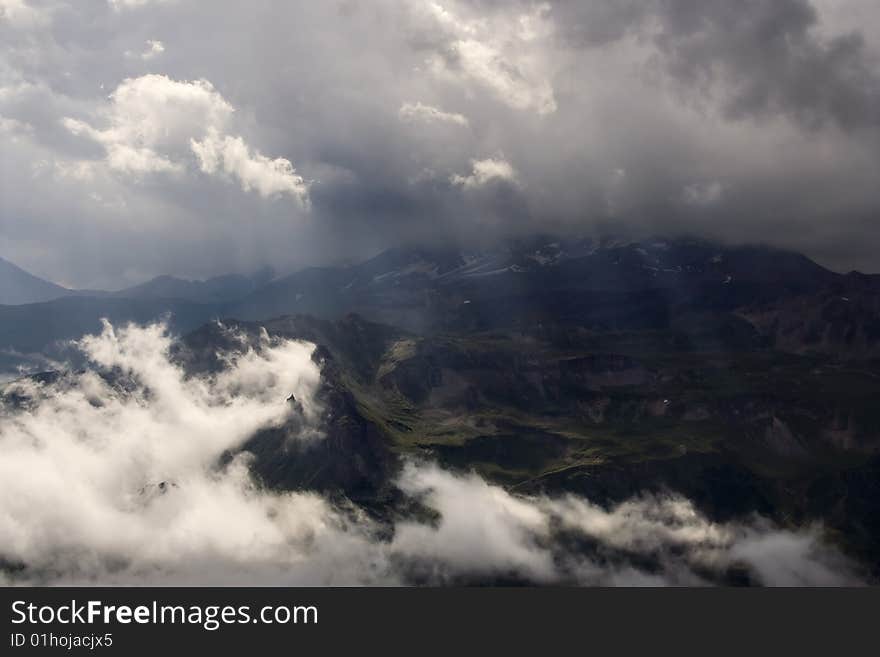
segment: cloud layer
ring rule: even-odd
[[[19,381],[5,388],[0,430],[0,562],[6,583],[55,584],[385,584],[493,582],[627,585],[702,584],[725,580],[732,568],[744,571],[752,582],[767,585],[834,585],[858,582],[846,561],[824,543],[818,528],[796,532],[779,529],[757,518],[746,523],[714,524],[699,514],[687,500],[678,497],[638,498],[607,510],[575,496],[558,498],[517,496],[472,474],[452,473],[427,462],[407,462],[395,484],[427,513],[382,524],[351,504],[340,504],[308,492],[285,493],[258,487],[250,477],[249,456],[238,449],[257,429],[283,423],[293,413],[301,414],[300,432],[290,440],[321,441],[319,417],[323,411],[314,400],[321,373],[310,357],[314,345],[263,338],[253,346],[242,338],[238,349],[220,355],[227,367],[214,375],[188,376],[170,359],[171,341],[162,325],[115,328],[107,324],[100,335],[86,337],[78,344],[92,362],[89,371],[65,374],[53,382]],[[295,408],[286,399],[292,393],[301,404]]]
[[[611,1],[380,0],[372,3],[324,3],[144,1],[31,3],[6,0],[0,20],[0,129],[7,146],[0,167],[0,252],[29,269],[73,285],[121,287],[161,273],[201,277],[270,264],[280,270],[363,257],[403,241],[460,240],[538,231],[592,232],[601,226],[640,233],[690,233],[732,241],[760,241],[801,250],[835,268],[876,271],[880,119],[880,23],[876,4],[866,0],[683,0]],[[498,160],[501,152],[519,182],[502,193],[462,194],[463,180],[479,186],[478,162]]]

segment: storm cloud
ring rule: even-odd
[[[404,241],[465,241],[540,231],[692,234],[729,241],[763,242],[800,250],[835,269],[876,271],[880,124],[880,10],[869,0],[690,0],[507,2],[488,0],[380,0],[376,2],[252,2],[4,0],[0,5],[0,254],[38,274],[75,287],[122,287],[162,273],[201,277],[271,265],[280,271],[359,258]]]

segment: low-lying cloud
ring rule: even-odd
[[[818,528],[797,532],[785,531],[757,518],[747,523],[714,524],[698,512],[690,501],[678,496],[636,498],[607,509],[571,494],[560,498],[516,496],[474,475],[454,475],[434,465],[407,464],[399,481],[400,488],[441,514],[435,527],[407,522],[398,524],[392,549],[419,563],[441,581],[454,581],[462,576],[511,578],[546,584],[617,585],[700,585],[710,583],[733,569],[742,568],[756,584],[778,586],[850,584],[856,582],[841,557],[822,545]]]
[[[746,522],[717,524],[702,516],[688,500],[673,496],[636,498],[607,510],[577,496],[518,496],[473,474],[454,473],[428,462],[406,461],[394,483],[421,512],[379,522],[357,507],[311,493],[267,490],[251,478],[248,454],[240,448],[258,429],[284,424],[294,414],[300,414],[298,440],[321,440],[320,369],[311,358],[313,344],[275,339],[263,333],[256,345],[241,337],[239,349],[219,355],[225,367],[215,374],[189,375],[172,358],[172,341],[163,325],[116,328],[106,324],[101,334],[84,338],[78,344],[92,364],[85,372],[60,374],[55,380],[21,380],[5,387],[0,425],[0,579],[17,584],[245,584],[280,585],[456,583],[511,581],[536,584],[631,585],[704,584],[728,580],[731,571],[743,571],[750,582],[769,585],[838,585],[858,582],[844,558],[822,542],[820,528],[789,532],[758,518]]]

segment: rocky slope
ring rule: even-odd
[[[759,513],[783,524],[825,523],[847,550],[866,563],[877,563],[880,555],[880,496],[876,496],[880,470],[880,369],[818,355],[794,355],[761,347],[739,352],[709,350],[681,343],[667,331],[641,331],[601,334],[580,329],[417,335],[351,316],[337,322],[301,317],[285,317],[261,323],[228,322],[226,326],[256,337],[263,326],[270,336],[306,339],[320,345],[314,357],[322,364],[325,440],[312,445],[286,439],[296,426],[260,433],[244,448],[256,454],[254,468],[266,485],[288,489],[309,488],[356,500],[380,514],[388,513],[396,493],[387,483],[403,457],[413,455],[435,459],[454,469],[473,470],[518,492],[578,492],[607,505],[647,491],[677,491],[689,497],[710,517],[723,521]],[[193,372],[216,367],[213,353],[234,346],[216,325],[209,325],[185,337],[176,356]]]

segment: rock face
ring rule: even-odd
[[[386,492],[389,480],[397,461],[379,428],[359,411],[354,397],[341,381],[340,372],[332,361],[324,359],[322,367],[322,382],[317,401],[327,410],[321,420],[319,428],[320,437],[304,440],[298,437],[299,421],[296,415],[286,424],[280,428],[261,431],[242,447],[256,457],[252,464],[252,470],[268,487],[284,490],[309,489],[332,494],[337,493],[367,505]]]
[[[302,404],[291,395],[287,398],[291,411],[288,421],[280,427],[260,431],[241,448],[255,456],[250,467],[265,486],[284,490],[307,489],[341,495],[368,504],[384,493],[397,459],[379,427],[361,411],[351,387],[372,376],[387,342],[399,334],[392,329],[351,317],[336,323],[304,317],[286,317],[259,324],[237,322],[233,320],[209,324],[186,336],[175,348],[173,357],[191,373],[216,372],[224,366],[218,354],[238,351],[249,347],[258,348],[264,330],[272,337],[306,340],[317,344],[311,359],[320,367],[321,381],[316,400],[324,411],[312,438],[303,438]]]
[[[821,521],[844,536],[849,552],[871,563],[880,563],[880,534],[875,497],[869,500],[880,457],[880,373],[872,363],[820,354],[788,354],[761,343],[682,339],[676,329],[600,332],[562,325],[483,332],[464,331],[419,336],[350,315],[336,322],[296,316],[255,323],[226,323],[255,341],[263,328],[271,336],[304,339],[318,344],[312,359],[322,367],[320,439],[297,439],[302,424],[295,408],[286,426],[258,433],[242,448],[254,454],[252,468],[264,485],[282,489],[311,489],[352,499],[382,515],[394,512],[394,480],[401,456],[432,457],[447,467],[478,471],[487,478],[524,492],[580,493],[607,505],[646,491],[677,491],[691,498],[708,517],[726,520],[758,512],[781,523]],[[236,346],[215,324],[185,336],[174,356],[191,371],[210,371],[222,365],[215,353]]]
[[[783,300],[773,304],[745,308],[740,313],[768,338],[775,348],[796,353],[820,353],[840,355],[850,358],[880,358],[880,277],[851,273],[814,293]]]

